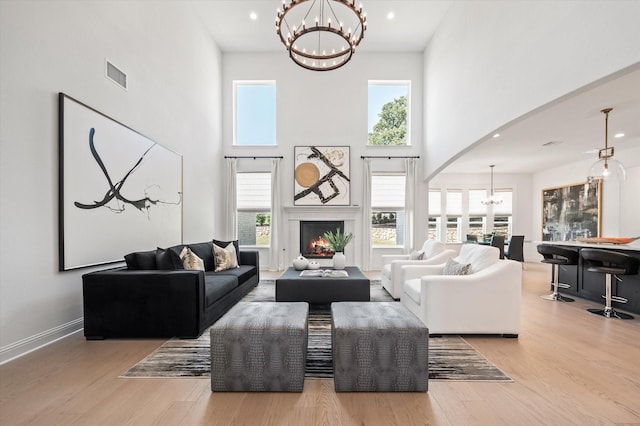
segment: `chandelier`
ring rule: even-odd
[[[625,180],[626,176],[626,172],[622,164],[618,161],[612,158],[614,154],[614,147],[608,147],[608,116],[612,109],[613,108],[607,108],[600,111],[605,114],[605,148],[599,150],[598,155],[599,159],[591,167],[589,171],[588,180],[590,182],[599,182],[603,180],[612,180],[616,179],[620,181]]]
[[[491,178],[490,195],[491,196],[486,199],[480,202],[484,205],[497,205],[502,204],[503,200],[498,198],[494,195],[493,174],[493,170],[495,166],[496,165],[490,165],[491,171]]]
[[[363,38],[367,26],[366,17],[361,4],[357,7],[354,0],[282,0],[282,9],[278,8],[276,20],[276,29],[281,41],[286,48],[292,60],[303,68],[316,71],[327,71],[339,68],[348,62]],[[307,8],[304,3],[311,3]]]

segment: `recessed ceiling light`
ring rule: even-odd
[[[499,138],[500,136],[500,134],[499,133],[495,133],[493,136],[493,138]]]
[[[625,136],[625,134],[621,132],[620,133],[616,133],[614,136],[614,138],[621,138]]]
[[[393,20],[395,16],[394,12],[392,11],[391,11],[387,13],[387,19],[389,20]]]
[[[255,21],[256,19],[257,21],[258,16],[256,12],[250,12],[249,16],[251,20]]]

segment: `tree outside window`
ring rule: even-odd
[[[410,81],[369,81],[368,111],[368,145],[383,146],[404,146],[409,145],[409,93]]]

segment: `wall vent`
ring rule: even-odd
[[[109,61],[105,59],[106,67],[106,77],[121,87],[126,90],[128,89],[128,78],[126,74],[121,70],[114,65]]]

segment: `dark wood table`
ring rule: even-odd
[[[345,268],[349,277],[314,277],[300,276],[300,272],[291,267],[286,270],[275,282],[276,288],[276,302],[285,302],[301,301],[313,304],[327,304],[340,301],[370,301],[370,281],[356,266],[349,266]]]

